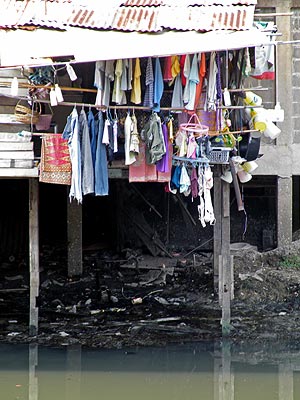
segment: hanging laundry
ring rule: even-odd
[[[130,143],[129,148],[130,152],[136,155],[139,153],[139,135],[137,125],[137,119],[134,113],[131,117],[132,123],[132,129],[130,139]]]
[[[109,190],[108,173],[107,158],[106,145],[102,143],[104,127],[104,121],[103,114],[100,110],[97,115],[97,119],[95,121],[95,126],[97,133],[96,161],[95,162],[95,196],[103,196],[108,195]]]
[[[72,167],[71,186],[69,194],[70,201],[74,198],[79,202],[77,203],[82,203],[82,197],[81,174],[81,153],[79,135],[79,129],[78,114],[76,109],[74,106],[72,113],[67,117],[67,121],[62,134],[62,138],[68,141],[68,144],[71,162]]]
[[[121,90],[125,92],[125,91],[129,90],[128,85],[128,73],[129,61],[128,59],[124,59],[123,61],[122,59],[122,69],[121,80],[121,84],[120,86]]]
[[[133,61],[130,57],[130,59],[128,59],[128,64],[127,81],[127,90],[131,90],[132,88],[133,71]]]
[[[152,58],[148,57],[147,61],[146,72],[145,83],[146,87],[145,92],[143,105],[146,107],[152,108],[154,104],[154,76],[153,71]]]
[[[123,68],[123,60],[119,59],[116,61],[115,70],[115,75],[113,91],[112,98],[112,102],[116,102],[115,103],[120,105],[128,103],[127,102],[125,92],[121,87]]]
[[[110,117],[108,111],[107,113],[107,119],[105,120],[104,125],[102,141],[103,144],[106,145],[108,162],[110,163],[113,161],[114,157],[113,155],[114,151],[114,143],[113,126],[113,122]]]
[[[171,177],[170,186],[171,190],[179,189],[180,188],[180,184],[181,170],[182,166],[181,165],[177,165],[173,168]]]
[[[186,78],[184,68],[186,59],[186,55],[181,55],[180,58],[180,62],[179,60],[180,66],[180,73],[182,84],[184,87],[186,84]]]
[[[209,165],[205,167],[204,176],[204,185],[203,189],[204,205],[205,203],[204,210],[204,220],[205,222],[211,224],[209,225],[214,225],[216,221],[214,214],[214,212],[211,197],[211,192],[210,192],[213,186],[213,174]]]
[[[119,126],[117,118],[115,118],[113,122],[113,152],[116,153],[118,152],[118,142],[119,130]]]
[[[199,82],[196,87],[196,91],[194,107],[195,113],[198,106],[199,107],[200,100],[203,87],[204,80],[206,73],[206,58],[205,53],[200,53],[200,57],[199,74]]]
[[[177,55],[173,55],[172,57],[171,55],[171,68],[172,82],[174,82],[174,80],[180,73],[180,66],[179,57]]]
[[[47,134],[42,137],[41,160],[39,168],[39,180],[40,182],[56,184],[71,185],[71,163],[69,151],[68,144],[67,140],[62,138],[61,135],[55,134]]]
[[[140,83],[141,75],[140,60],[141,59],[137,58],[135,60],[135,65],[133,79],[133,85],[131,93],[131,97],[130,99],[132,103],[136,104],[140,104],[141,102],[141,81]]]
[[[146,162],[149,164],[154,164],[158,162],[162,158],[166,152],[166,148],[164,140],[162,131],[161,120],[157,113],[153,112],[141,132],[141,136],[142,140],[146,143]]]
[[[190,190],[191,183],[190,178],[187,171],[185,164],[183,164],[181,170],[180,180],[179,183],[180,183],[179,192],[185,194],[187,197],[190,193],[191,189]]]
[[[86,114],[83,107],[78,117],[80,144],[81,142],[81,162],[82,176],[81,174],[82,182],[82,191],[83,195],[94,193],[94,171],[92,157],[91,146],[89,132],[88,122]]]
[[[154,102],[153,111],[158,112],[160,111],[160,103],[164,88],[164,86],[162,72],[159,58],[157,57],[155,60],[155,66],[154,85]]]
[[[107,60],[105,63],[105,73],[104,88],[102,101],[102,105],[109,108],[110,102],[111,86],[111,82],[115,81],[114,80],[114,60]]]
[[[169,141],[168,136],[168,129],[166,124],[164,123],[163,122],[162,127],[163,137],[166,151],[162,158],[156,164],[157,171],[162,172],[168,172],[170,171],[169,160],[169,144],[168,146]]]
[[[208,81],[207,93],[205,106],[205,110],[210,111],[215,111],[216,109],[216,102],[217,96],[216,83],[217,71],[216,56],[216,52],[212,52],[210,58],[209,72]]]
[[[183,75],[185,83],[184,86],[183,99],[184,103],[188,103],[190,97],[189,94],[189,88],[188,81],[190,73],[191,65],[190,56],[189,54],[185,56],[185,59],[183,69]]]
[[[103,96],[105,84],[105,61],[96,61],[95,65],[94,80],[94,85],[97,89],[97,93],[96,98],[95,105],[101,107],[103,106]]]
[[[125,119],[124,128],[125,144],[124,142],[125,158],[125,165],[129,165],[135,162],[136,161],[136,157],[134,152],[130,151],[131,137],[133,130],[133,122],[128,112],[127,115]]]
[[[275,80],[275,63],[274,54],[275,50],[274,47],[276,46],[272,45],[259,46],[255,47],[254,54],[254,65],[250,73],[253,78],[261,80]]]
[[[197,172],[196,167],[193,166],[192,168],[191,177],[190,176],[191,182],[191,190],[192,200],[198,196],[199,194],[199,188]]]
[[[194,54],[188,78],[187,86],[189,86],[188,92],[189,98],[188,96],[188,101],[185,107],[188,110],[194,110],[195,99],[196,93],[196,87],[199,83],[199,75],[198,58],[197,54]]]
[[[135,162],[129,165],[129,183],[138,182],[157,182],[157,172],[155,164],[147,164],[146,159],[146,144],[142,141],[139,146],[139,153],[137,157]]]
[[[187,145],[187,149],[186,156],[189,158],[196,158],[196,151],[198,147],[195,137],[192,131],[188,133]]]
[[[172,116],[169,116],[168,119],[167,123],[168,131],[169,138],[172,143],[173,143],[174,137],[174,133],[173,120],[174,120]]]
[[[95,125],[95,121],[93,112],[90,110],[89,109],[88,116],[88,126],[90,137],[91,146],[91,150],[92,158],[93,168],[95,168],[96,150],[97,140]]]
[[[174,87],[172,95],[171,106],[174,109],[178,108],[182,108],[184,107],[183,98],[183,91],[181,78],[179,74],[178,74],[175,79]]]
[[[168,56],[164,58],[163,73],[163,80],[168,82],[173,80],[172,71],[172,57],[170,56]]]
[[[204,181],[203,166],[201,165],[199,165],[198,170],[198,184],[199,192],[198,190],[199,200],[199,205],[197,206],[198,212],[198,217],[202,226],[202,227],[206,227],[206,223],[204,219],[205,207],[204,196],[203,198],[204,192]]]

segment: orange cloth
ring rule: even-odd
[[[204,79],[206,72],[206,62],[205,53],[201,53],[201,56],[199,70],[199,82],[196,87],[196,93],[195,97],[194,110],[197,108],[200,100],[200,98],[202,91]]]

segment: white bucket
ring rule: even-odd
[[[272,121],[268,121],[267,126],[265,131],[263,132],[265,136],[273,140],[277,138],[281,132],[281,131]]]
[[[242,169],[237,172],[237,174],[239,179],[241,183],[245,183],[249,182],[252,178],[252,177],[253,176],[244,170]]]

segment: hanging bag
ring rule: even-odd
[[[38,102],[33,104],[32,109],[28,106],[29,105],[25,106],[19,103],[24,100],[19,100],[15,107],[14,112],[14,116],[16,121],[19,122],[26,124],[35,124],[38,122],[41,112],[41,104]]]

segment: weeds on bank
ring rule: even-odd
[[[283,259],[280,263],[280,267],[291,269],[295,269],[300,270],[300,256],[296,255],[291,255],[293,256],[288,256]]]

